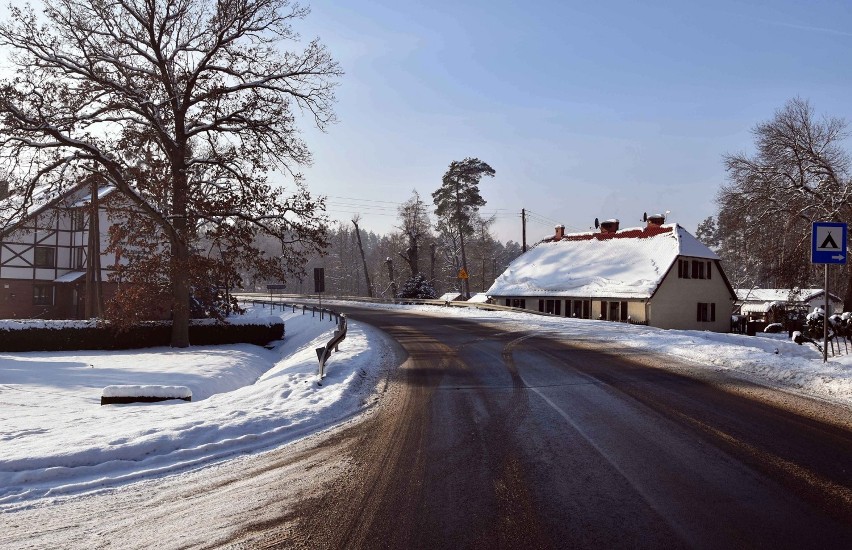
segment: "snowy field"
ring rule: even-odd
[[[281,313],[286,325],[286,339],[271,350],[249,345],[191,347],[185,351],[161,348],[115,352],[26,353],[0,354],[0,511],[10,511],[41,503],[197,468],[241,454],[275,447],[327,428],[363,411],[375,400],[374,391],[383,369],[392,361],[391,345],[382,333],[357,322],[350,322],[348,337],[330,359],[322,386],[316,384],[317,361],[314,349],[329,340],[334,324],[309,315]],[[615,352],[625,347],[654,351],[752,380],[852,406],[852,356],[832,357],[826,365],[813,345],[799,346],[778,335],[753,337],[693,331],[668,331],[619,323],[547,317],[525,314],[427,306],[374,305],[381,308],[404,308],[420,314],[472,318],[507,330],[541,333],[568,340],[605,342]],[[192,392],[192,401],[100,406],[102,388],[114,384],[188,386]],[[269,316],[269,310],[253,309],[249,314]]]

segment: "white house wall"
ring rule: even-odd
[[[687,278],[679,278],[676,263],[663,280],[657,291],[649,301],[648,307],[649,325],[668,329],[707,330],[717,332],[730,332],[733,304],[731,293],[721,274],[718,262],[713,261],[713,274],[710,279]],[[698,303],[715,304],[715,321],[698,322],[697,317]],[[707,261],[702,258],[695,258],[700,261]]]

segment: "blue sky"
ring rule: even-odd
[[[387,233],[395,223],[395,206],[416,190],[429,202],[450,162],[474,155],[494,166],[496,178],[483,180],[484,213],[497,213],[496,236],[520,241],[520,208],[535,213],[527,229],[530,241],[549,233],[555,221],[580,231],[591,226],[595,217],[622,219],[622,226],[638,225],[643,212],[671,212],[669,219],[693,231],[700,220],[715,212],[714,197],[725,180],[722,154],[752,149],[751,129],[796,95],[810,100],[819,114],[850,117],[852,6],[847,2],[728,2],[553,2],[337,1],[314,0],[310,17],[298,26],[304,38],[320,37],[346,72],[337,91],[339,121],[324,134],[305,128],[305,136],[314,154],[314,165],[304,170],[311,191],[329,196],[329,217],[347,221],[360,210],[364,229]]]

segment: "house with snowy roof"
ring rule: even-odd
[[[72,319],[84,317],[84,300],[88,273],[95,280],[93,271],[99,271],[105,298],[114,292],[114,283],[107,282],[110,269],[119,259],[101,252],[107,247],[109,220],[106,207],[116,189],[110,186],[95,186],[80,184],[58,192],[49,188],[37,189],[28,197],[9,192],[7,185],[0,186],[0,318],[27,318]],[[98,261],[90,261],[90,250],[96,250]],[[94,241],[89,241],[90,227],[94,227]],[[98,213],[97,217],[92,215],[96,208]],[[95,208],[91,208],[94,196]]]
[[[816,307],[825,308],[825,289],[811,288],[779,289],[775,288],[756,288],[744,289],[735,289],[740,314],[745,315],[752,319],[771,321],[776,321],[783,318],[789,310],[800,310],[813,311]],[[833,293],[829,293],[829,311],[833,313],[839,313],[843,311],[843,300]]]
[[[602,222],[599,232],[565,234],[564,226],[557,226],[555,234],[543,240],[513,261],[486,292],[495,303],[569,317],[629,322],[670,329],[689,329],[728,332],[735,293],[723,271],[718,256],[678,224],[666,224],[663,215],[647,216],[647,226],[620,230],[618,219]]]

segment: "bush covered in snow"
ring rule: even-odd
[[[410,299],[435,299],[437,294],[431,283],[419,272],[417,275],[407,280],[403,286],[397,294],[397,298]]]

